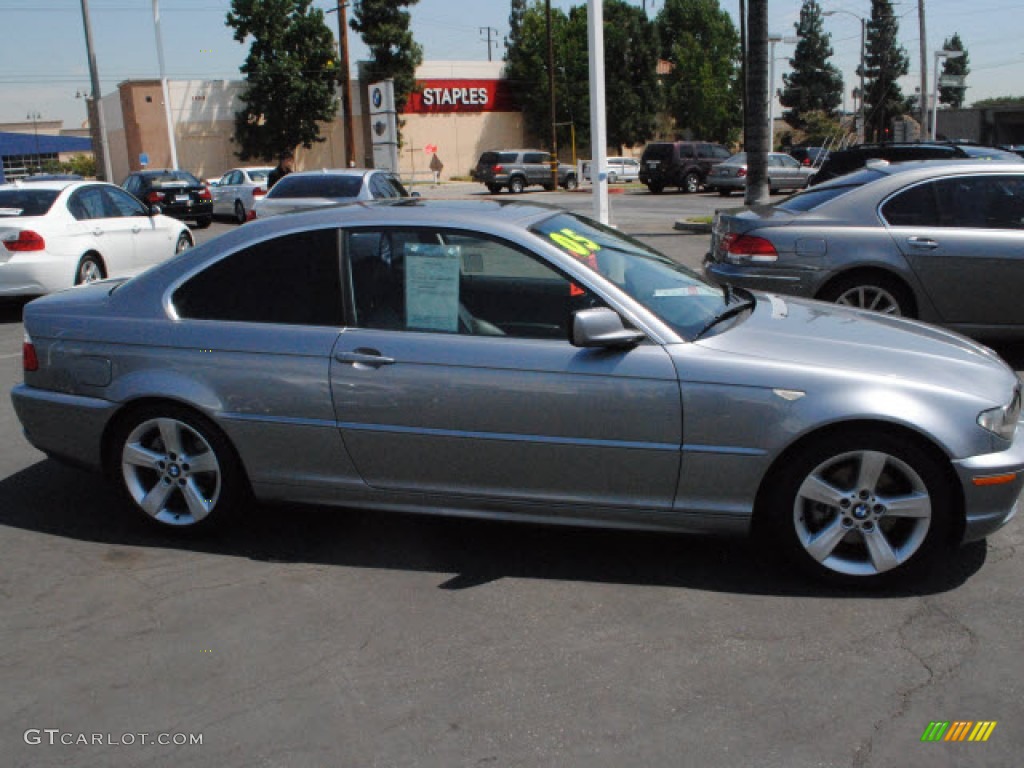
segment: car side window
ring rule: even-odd
[[[549,163],[549,155],[546,153],[525,153],[523,163],[534,164]]]
[[[346,246],[353,294],[354,324],[365,328],[487,336],[568,340],[572,313],[579,309],[599,305],[597,299],[540,259],[507,243],[475,234],[446,230],[366,229],[349,231]]]
[[[779,164],[784,167],[792,169],[798,168],[800,167],[800,163],[789,155],[783,155],[778,157]]]
[[[85,187],[76,192],[69,203],[69,210],[76,219],[83,220],[107,218],[108,212],[107,203],[101,187]]]
[[[337,230],[325,229],[294,233],[255,244],[222,259],[191,278],[175,291],[172,302],[181,318],[318,326],[342,326],[344,319],[340,275],[340,264]]]
[[[712,153],[713,157],[721,159],[727,159],[731,157],[731,153],[724,147],[716,145],[712,145]]]
[[[394,198],[399,196],[394,188],[388,183],[388,179],[384,176],[380,174],[373,174],[370,178],[370,190],[374,198],[383,199]]]
[[[119,189],[113,188],[103,188],[103,192],[107,196],[110,207],[117,211],[117,215],[121,217],[146,216],[148,215],[146,210],[136,198]]]
[[[881,210],[883,218],[892,226],[904,226],[927,227],[941,226],[938,206],[936,202],[934,184],[930,183],[923,183],[902,191],[890,199],[883,205]]]
[[[711,159],[714,155],[711,146],[706,144],[702,144],[698,146],[698,157],[701,159]]]
[[[949,178],[934,183],[941,216],[941,226],[980,229],[1024,229],[1024,177],[987,175],[983,176]]]

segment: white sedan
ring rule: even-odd
[[[245,223],[253,209],[254,201],[267,193],[268,176],[273,167],[239,167],[225,172],[216,182],[210,185],[213,198],[213,212],[215,216],[231,216],[239,224]]]
[[[158,208],[148,208],[121,188],[104,182],[76,181],[18,182],[0,186],[0,296],[29,296],[45,294],[108,277],[134,275],[191,247],[194,241],[188,227],[180,221],[161,215]]]

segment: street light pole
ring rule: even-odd
[[[800,42],[800,36],[786,36],[769,34],[768,39],[770,46],[768,109],[768,119],[769,135],[768,152],[774,151],[774,113],[775,91],[775,45],[780,42],[792,44]]]
[[[96,129],[99,135],[101,155],[105,181],[112,182],[113,178],[107,133],[101,100],[100,83],[93,45],[91,23],[88,7],[88,0],[81,0],[82,11],[92,92],[92,101],[95,108],[96,120]],[[93,128],[90,124],[90,133]]]
[[[931,102],[931,122],[930,139],[935,140],[937,136],[937,122],[938,102],[939,80],[939,59],[948,59],[959,58],[964,55],[964,51],[952,50],[937,50],[934,54],[934,73],[933,92]]]
[[[865,86],[866,29],[866,19],[849,11],[841,10],[823,11],[822,16],[832,16],[840,13],[848,15],[858,20],[861,26],[860,57],[859,73],[860,77],[860,104],[859,108],[860,116],[859,124],[857,133],[858,143],[864,143],[866,131]]]
[[[165,71],[165,62],[160,21],[159,0],[153,0],[153,12],[159,70],[164,108],[164,114],[169,144],[171,167],[177,170],[178,164],[175,130],[169,98],[169,89]]]
[[[33,125],[35,150],[36,169],[38,173],[41,169],[40,156],[40,151],[37,120],[41,119],[41,114],[37,111],[31,111],[26,115],[26,119],[31,120]]]

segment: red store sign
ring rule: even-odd
[[[507,81],[497,80],[446,79],[417,81],[417,91],[411,95],[404,110],[404,114],[418,114],[471,112],[518,111],[515,107]]]

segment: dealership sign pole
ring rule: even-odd
[[[607,176],[604,51],[603,28],[603,0],[588,0],[588,32],[590,89],[591,143],[591,177],[593,184],[594,218],[604,224],[609,224],[609,206]]]

